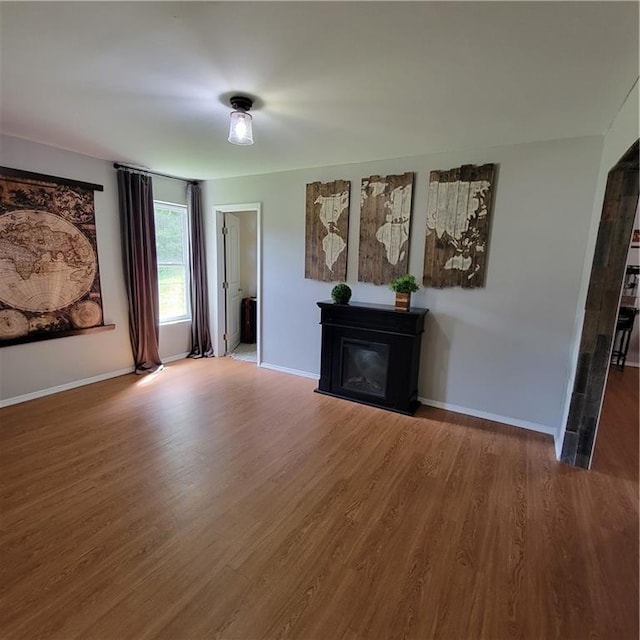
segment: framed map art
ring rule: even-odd
[[[306,185],[305,278],[328,282],[335,281],[345,281],[347,274],[347,253],[349,206],[350,181],[337,180],[329,183],[314,182]]]
[[[0,347],[112,328],[115,325],[104,325],[97,252],[94,204],[94,191],[103,191],[103,186],[0,167]]]
[[[451,287],[475,288],[484,286],[495,170],[495,164],[486,164],[481,166],[465,165],[450,170],[432,171],[429,178],[424,269],[423,284],[428,287],[444,288]]]
[[[379,284],[388,284],[398,277],[408,273],[409,246],[411,229],[412,195],[414,174],[410,172],[400,175],[381,176],[377,175],[362,179],[361,188],[361,202],[359,264],[358,281]]]

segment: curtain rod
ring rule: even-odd
[[[130,170],[137,171],[171,179],[179,180],[187,183],[196,185],[199,184],[199,181],[185,178],[168,174],[157,172],[143,168],[133,166],[114,162],[113,167],[117,169],[122,168]]]

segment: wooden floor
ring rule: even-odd
[[[598,430],[592,463],[592,469],[605,473],[626,477],[632,480],[638,481],[640,434],[639,369],[627,366],[622,371],[612,366],[609,372],[600,422]]]
[[[87,639],[206,638],[429,639],[636,639],[638,635],[638,478],[636,470],[583,471],[556,462],[550,437],[424,407],[414,419],[312,393],[314,381],[281,374],[228,358],[178,362],[154,378],[123,377],[0,410],[1,503],[0,638],[83,638]]]

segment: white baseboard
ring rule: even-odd
[[[425,398],[419,397],[418,399],[422,404],[466,415],[472,416],[551,435],[556,437],[556,429],[530,422],[498,415]],[[114,371],[52,387],[42,390],[6,399],[0,401],[0,408],[24,402],[119,376],[128,374],[133,372],[133,366],[125,369]],[[289,368],[262,362],[259,367],[296,376],[318,380],[318,374],[296,369]],[[188,352],[163,358],[163,362],[168,363],[187,358]]]
[[[530,430],[542,433],[556,437],[556,429],[543,425],[490,413],[475,410],[451,404],[419,397],[418,400],[425,405],[443,409],[462,414],[489,420],[496,422]],[[315,379],[319,379],[319,374],[312,373],[300,370],[283,367],[263,362],[260,366],[267,369],[307,378]]]
[[[562,449],[565,432],[565,429],[563,429],[561,434],[554,435],[554,446],[555,450],[556,460],[560,461],[561,459]]]
[[[119,376],[128,374],[133,372],[133,366],[128,368],[110,372],[91,377],[78,380],[30,393],[2,400],[0,400],[0,408],[32,400],[57,393]]]
[[[294,375],[307,378],[314,379],[318,380],[320,376],[317,374],[301,370],[293,369],[271,364],[263,362],[258,366],[268,369],[283,373]]]
[[[0,400],[0,408],[18,404],[64,391],[128,374],[133,373],[134,369],[133,364],[131,367],[110,372],[91,377],[78,380],[22,395]],[[163,363],[170,363],[187,357],[188,353],[187,353],[162,358]]]
[[[165,357],[161,357],[163,363],[170,363],[179,360],[187,358],[188,354],[189,355],[189,351],[184,353],[172,356]]]
[[[635,367],[636,368],[640,368],[640,363],[636,362],[628,361],[625,364],[625,366]]]
[[[543,425],[495,414],[489,413],[438,401],[433,400],[426,398],[418,397],[418,400],[425,405],[479,418],[493,421],[546,434],[551,435],[555,438],[556,434],[556,429]]]

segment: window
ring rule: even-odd
[[[189,272],[189,251],[188,216],[186,206],[154,201],[157,255],[160,322],[165,323],[181,320],[190,319]]]

